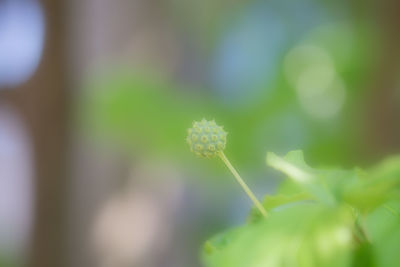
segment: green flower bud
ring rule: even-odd
[[[193,127],[188,129],[188,135],[186,140],[190,147],[191,151],[200,156],[209,158],[211,157],[215,157],[219,151],[223,151],[225,149],[227,133],[223,129],[223,127],[217,125],[214,120],[210,121],[203,119],[199,122],[193,122]]]

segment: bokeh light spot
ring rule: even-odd
[[[346,87],[344,83],[337,73],[334,66],[333,61],[327,51],[316,45],[308,44],[298,46],[292,49],[285,58],[285,74],[288,81],[295,89],[301,106],[307,114],[316,119],[328,119],[337,115],[341,109],[345,101],[346,95]]]
[[[308,93],[300,92],[298,95],[299,100],[302,107],[311,117],[318,119],[328,119],[333,117],[337,115],[340,111],[344,104],[346,97],[346,91],[344,83],[337,77],[330,85],[324,88],[319,88],[318,90],[314,90],[312,94]]]
[[[11,86],[15,86],[24,82],[29,79],[36,69],[40,60],[43,48],[45,29],[45,25],[43,12],[38,2],[34,0],[24,1],[7,0],[0,2],[0,87]]]
[[[325,68],[325,70],[333,69],[333,63],[331,58],[327,52],[323,48],[316,45],[310,44],[305,44],[296,47],[291,50],[286,57],[284,62],[285,74],[288,81],[293,85],[297,84],[298,78],[306,71],[311,68],[312,69]]]

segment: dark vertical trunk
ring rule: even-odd
[[[65,266],[65,226],[66,202],[66,160],[68,132],[68,102],[69,102],[67,77],[66,73],[65,30],[63,0],[42,0],[41,2],[45,13],[46,31],[44,48],[41,62],[34,77],[17,91],[19,108],[26,120],[32,140],[34,152],[35,180],[35,193],[34,218],[32,230],[32,237],[28,265],[34,267],[60,267]]]
[[[377,160],[389,154],[398,153],[400,146],[400,110],[399,99],[400,95],[398,91],[399,81],[398,77],[400,64],[400,1],[394,0],[387,0],[385,1],[376,1],[376,5],[374,10],[378,11],[378,22],[381,30],[382,38],[382,45],[379,56],[371,86],[371,92],[369,100],[367,103],[367,112],[365,113],[367,117],[368,126],[366,130],[368,153],[372,156],[372,160]]]

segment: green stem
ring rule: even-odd
[[[356,232],[354,233],[358,236],[359,240],[359,243],[368,242],[370,242],[369,238],[363,226],[361,218],[358,216],[355,221],[355,228]]]
[[[266,211],[262,205],[258,200],[250,189],[235,169],[222,151],[221,151],[217,153],[219,154],[218,155],[232,173],[238,182],[249,197],[253,202],[263,216],[265,217],[267,216],[267,212]]]
[[[389,205],[388,204],[384,204],[383,207],[393,214],[395,216],[399,216],[399,212],[398,212],[393,208]]]

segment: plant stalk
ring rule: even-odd
[[[228,168],[241,186],[246,193],[263,216],[265,217],[267,216],[267,212],[247,185],[235,169],[222,151],[221,151],[217,153],[219,154],[218,155]]]

